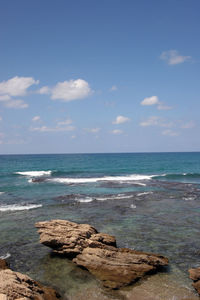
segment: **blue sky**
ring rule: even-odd
[[[176,151],[200,151],[200,124],[199,120],[200,102],[200,20],[199,16],[200,4],[198,0],[139,1],[125,0],[79,0],[75,1],[63,0],[56,1],[50,0],[19,1],[4,0],[0,2],[0,148],[0,154],[29,153],[139,152]]]

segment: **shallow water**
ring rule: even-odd
[[[83,156],[79,155],[53,156],[12,156],[0,157],[1,170],[0,179],[0,256],[10,253],[9,261],[13,269],[27,274],[47,285],[55,287],[65,299],[78,300],[103,299],[166,300],[199,299],[191,285],[191,281],[188,277],[188,268],[200,266],[200,243],[199,239],[200,195],[200,153],[193,154],[146,155],[136,154]],[[131,286],[118,291],[110,291],[103,288],[101,284],[86,271],[79,268],[66,259],[51,256],[51,250],[44,246],[39,244],[39,237],[34,226],[35,222],[51,219],[64,219],[81,223],[89,223],[99,230],[116,236],[118,246],[162,254],[170,258],[170,267],[163,272],[146,278]],[[17,174],[15,172],[33,172],[44,171],[49,173]],[[65,178],[64,182],[58,182],[60,178]]]

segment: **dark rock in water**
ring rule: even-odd
[[[193,285],[194,287],[197,291],[200,296],[200,266],[199,268],[191,269],[189,271],[190,276],[189,277],[194,281]]]
[[[145,274],[155,272],[159,267],[168,265],[168,259],[160,255],[136,251],[124,248],[117,248],[115,237],[109,235],[104,233],[98,233],[95,228],[87,224],[79,224],[63,220],[51,220],[53,221],[40,222],[36,223],[36,226],[40,235],[40,242],[47,246],[51,247],[55,253],[65,255],[69,258],[72,258],[75,263],[87,269],[99,279],[103,281],[104,286],[116,289],[117,288],[128,285],[144,276]]]
[[[8,269],[9,268],[7,263],[5,259],[0,259],[0,270]]]
[[[43,182],[47,179],[46,178],[42,178],[38,177],[39,178],[35,177],[37,178],[32,178],[32,182],[38,182],[36,183]]]
[[[54,289],[46,287],[43,286],[29,277],[29,276],[16,272],[13,271],[8,268],[6,262],[1,259],[0,261],[1,265],[0,270],[0,299],[7,300],[22,299],[45,300],[55,300],[60,299],[59,295]]]

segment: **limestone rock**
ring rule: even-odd
[[[55,300],[60,298],[60,297],[56,291],[50,288],[44,287],[35,281],[30,278],[29,276],[21,274],[22,273],[15,272],[9,269],[1,269],[0,272],[0,299],[3,300],[11,300],[18,299],[23,300],[27,299],[40,300]]]
[[[159,267],[168,265],[168,259],[160,255],[136,251],[124,248],[117,248],[115,237],[109,235],[104,233],[98,233],[95,228],[87,224],[78,224],[63,220],[53,220],[49,221],[36,223],[36,226],[40,235],[40,242],[52,248],[55,253],[62,254],[70,258],[72,258],[75,263],[87,269],[100,280],[102,280],[105,286],[116,289],[134,282],[148,273],[155,272]]]
[[[87,224],[79,224],[63,220],[51,220],[53,221],[41,222],[36,223],[36,227],[39,228],[38,232],[40,235],[40,242],[45,245],[51,247],[55,253],[61,254],[73,257],[79,254],[87,247],[91,244],[96,247],[100,246],[101,244],[110,245],[116,246],[116,242],[115,238],[109,235],[105,234],[98,233],[95,228]]]
[[[194,287],[197,291],[200,296],[200,266],[199,268],[191,269],[189,271],[190,276],[189,277],[194,281],[193,285]]]

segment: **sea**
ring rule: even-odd
[[[188,268],[200,267],[200,152],[184,153],[132,153],[88,154],[49,154],[27,155],[0,155],[0,257],[7,259],[12,269],[26,274],[46,285],[56,288],[61,294],[63,299],[74,300],[112,299],[131,300],[168,300],[199,299],[188,276]],[[120,290],[112,291],[105,289],[89,272],[78,267],[68,259],[54,256],[49,248],[39,243],[39,236],[35,227],[36,221],[43,221],[53,219],[64,219],[80,223],[87,223],[93,226],[98,230],[115,236],[119,247],[127,247],[132,249],[161,254],[169,258],[169,266],[157,274],[146,277],[135,284]]]

